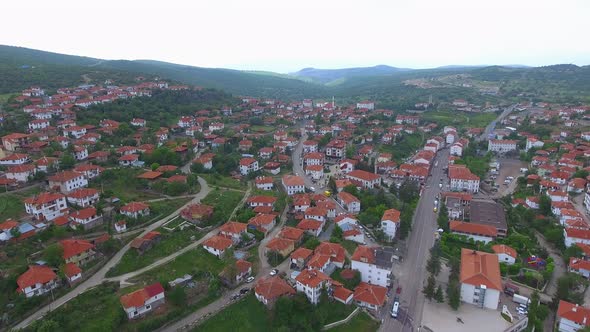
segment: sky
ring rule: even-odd
[[[248,70],[263,70],[287,73],[307,67],[324,68],[360,67],[382,64],[407,68],[429,68],[447,65],[465,65],[520,64],[534,66],[567,63],[590,65],[590,0],[496,0],[492,1],[476,0],[291,0],[189,0],[143,1],[131,0],[72,1],[68,0],[2,0],[3,15],[0,21],[0,44],[26,47],[61,53],[108,59],[150,59],[204,67],[218,67]]]

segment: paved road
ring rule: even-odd
[[[498,116],[498,117],[487,126],[486,127],[483,133],[476,139],[479,141],[484,141],[488,139],[490,133],[492,133],[498,123],[499,123],[506,117],[515,109],[516,105],[512,105],[508,107]]]
[[[55,309],[89,289],[99,285],[105,280],[106,273],[120,261],[125,253],[129,250],[130,244],[128,243],[118,252],[98,271],[88,279],[80,284],[68,293],[40,309],[15,326],[15,329],[23,329],[34,321],[39,319],[49,311]],[[141,237],[151,231],[156,229],[177,216],[183,208],[190,204],[197,203],[209,193],[210,189],[205,180],[199,177],[198,180],[200,184],[201,188],[200,192],[190,201],[178,209],[168,216],[148,226],[139,236]],[[160,260],[161,265],[169,256]]]
[[[393,272],[396,277],[393,288],[402,287],[402,292],[400,298],[401,313],[397,320],[390,317],[388,313],[392,306],[393,296],[391,296],[384,311],[383,322],[380,327],[379,331],[416,331],[421,322],[424,302],[424,297],[422,293],[423,284],[427,274],[425,268],[430,249],[434,243],[434,233],[437,228],[436,220],[437,216],[433,210],[435,197],[440,193],[439,184],[441,179],[446,183],[446,175],[442,168],[448,163],[449,149],[443,149],[437,153],[436,159],[437,165],[431,169],[431,175],[426,182],[426,186],[418,203],[414,217],[412,230],[407,241],[409,245],[403,263],[394,265]]]

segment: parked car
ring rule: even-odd
[[[249,292],[250,290],[250,288],[243,288],[240,290],[240,294],[245,294]]]
[[[278,269],[274,269],[270,271],[270,275],[273,276],[277,275],[278,271]]]
[[[252,276],[251,276],[247,278],[246,281],[248,283],[250,283],[254,281],[256,279]]]

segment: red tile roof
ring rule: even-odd
[[[63,171],[52,176],[48,177],[48,180],[52,182],[66,182],[77,178],[85,176],[81,173],[73,171]]]
[[[241,259],[238,259],[236,262],[236,267],[239,273],[242,274],[248,272],[248,270],[252,267],[252,263]]]
[[[346,175],[349,177],[351,177],[359,179],[366,181],[374,181],[380,179],[380,176],[374,173],[369,172],[362,170],[353,170]]]
[[[44,284],[52,280],[56,280],[57,276],[52,269],[46,266],[30,265],[28,270],[21,275],[17,278],[18,290],[16,291],[21,291],[27,287],[37,284],[37,283]]]
[[[164,292],[164,290],[160,283],[156,283],[145,287],[145,288],[137,290],[131,293],[121,296],[120,301],[124,308],[128,308],[139,307],[143,306],[147,300],[156,295]]]
[[[580,325],[586,326],[590,326],[590,309],[576,304],[561,300],[560,300],[557,312],[558,317],[567,319],[571,321],[575,322]]]
[[[517,252],[515,249],[509,246],[502,244],[492,245],[492,250],[497,254],[501,254],[503,253],[514,258],[516,258],[518,257]]]
[[[247,224],[237,222],[229,221],[221,226],[219,229],[220,232],[239,234],[245,232],[247,228]]]
[[[120,208],[120,211],[125,212],[132,213],[145,210],[145,209],[149,209],[149,205],[146,204],[141,202],[131,202],[127,204]]]
[[[478,286],[480,285],[484,285],[488,288],[499,290],[503,290],[500,272],[499,263],[497,255],[464,248],[461,251],[461,259],[460,282]]]
[[[389,209],[385,211],[382,217],[381,221],[390,220],[396,223],[400,222],[400,211],[399,211],[395,209]]]
[[[287,175],[283,176],[282,180],[285,185],[290,187],[293,186],[303,186],[305,185],[304,180],[303,178],[299,176],[290,175]]]
[[[284,280],[277,276],[273,276],[268,278],[259,280],[255,287],[255,293],[264,298],[271,301],[281,296],[288,295],[293,295],[297,292],[288,284]]]
[[[227,238],[222,236],[217,235],[208,239],[203,242],[203,246],[210,247],[221,251],[227,249],[231,247],[233,243],[230,239]]]
[[[63,249],[63,258],[66,260],[74,256],[79,254],[90,250],[94,248],[94,245],[89,242],[84,240],[72,239],[61,240],[60,243]]]
[[[83,272],[82,271],[82,270],[75,264],[71,262],[64,265],[64,274],[69,278],[76,275]]]
[[[449,227],[452,232],[455,232],[475,235],[479,235],[491,237],[497,237],[497,229],[492,226],[480,224],[469,222],[463,222],[454,220],[449,222]]]
[[[315,288],[326,281],[330,280],[329,276],[318,270],[310,269],[305,269],[299,273],[295,279],[298,282],[308,287]]]
[[[381,286],[373,285],[363,282],[362,282],[354,289],[354,300],[378,306],[385,304],[387,292],[387,288]]]

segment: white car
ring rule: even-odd
[[[276,269],[274,269],[270,271],[270,275],[273,276],[275,276],[278,272],[278,270]]]
[[[248,283],[250,283],[254,281],[256,279],[252,276],[251,276],[247,278],[246,281]]]

